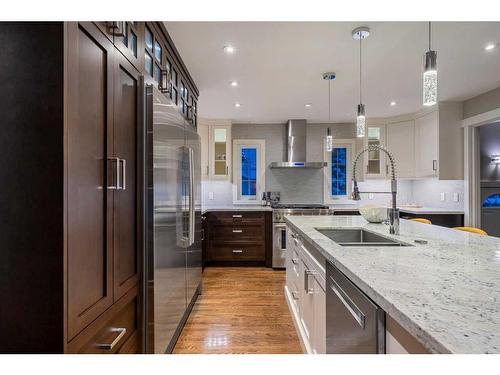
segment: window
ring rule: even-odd
[[[324,168],[324,200],[325,204],[332,203],[353,203],[350,201],[351,185],[351,164],[352,152],[354,149],[355,141],[348,139],[341,140],[339,139],[333,141],[333,149],[330,153],[326,151],[326,140],[325,138],[324,155],[324,161],[327,162],[327,167]]]
[[[145,54],[145,69],[147,73],[151,76],[153,76],[153,62],[152,58],[147,51]]]
[[[145,39],[146,47],[150,50],[152,50],[153,46],[153,35],[149,28],[147,27],[146,26],[145,35]]]
[[[265,189],[265,140],[250,140],[238,139],[233,141],[233,175],[234,179],[233,202],[237,204],[254,204],[261,199],[262,194]]]
[[[162,59],[162,48],[158,41],[155,41],[155,48],[154,53],[157,60],[161,63]]]

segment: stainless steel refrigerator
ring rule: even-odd
[[[151,85],[146,85],[146,159],[145,173],[146,195],[145,200],[146,234],[144,302],[144,344],[146,353],[170,353],[173,348],[197,296],[201,291],[202,254],[201,247],[201,213],[200,190],[201,168],[200,139],[195,128],[180,115],[178,108],[167,96]]]

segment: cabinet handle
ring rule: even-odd
[[[231,251],[234,253],[243,253],[243,250],[239,249],[236,249]]]
[[[121,161],[122,169],[122,183],[121,190],[126,190],[126,160],[124,159],[118,159]]]
[[[206,174],[208,177],[209,173],[209,167],[207,164],[206,169]]]
[[[235,233],[241,233],[244,231],[240,229],[233,229],[232,232]]]
[[[108,27],[108,31],[111,35],[119,37],[123,37],[125,36],[126,28],[126,21],[115,21],[113,22],[106,22],[106,23]]]
[[[242,215],[241,214],[235,215],[237,214],[231,216],[234,218],[242,218]]]
[[[386,164],[386,174],[389,174],[389,165]]]
[[[432,167],[433,171],[437,171],[437,160],[433,160],[432,163]]]
[[[296,300],[298,300],[299,299],[298,292],[296,291],[292,291],[292,297]]]
[[[96,344],[97,347],[101,349],[112,350],[116,345],[122,338],[126,333],[126,328],[113,328],[112,327],[111,332],[115,332],[119,333],[114,340],[110,343],[106,343],[104,344],[100,343]]]
[[[229,168],[230,167],[226,166],[226,175],[229,175]]]
[[[107,189],[112,190],[119,190],[121,189],[120,184],[120,159],[116,157],[109,157],[108,160],[115,163],[114,175],[112,178],[114,185],[109,185],[108,184]]]
[[[298,264],[298,259],[296,258],[292,258],[292,263],[294,264]]]
[[[203,228],[202,227],[201,234],[201,240],[204,241],[205,239],[205,232]]]
[[[306,294],[313,294],[314,290],[314,289],[309,287],[309,277],[310,275],[314,275],[317,272],[310,270],[305,270],[304,275],[304,289],[306,292]]]

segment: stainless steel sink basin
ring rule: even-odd
[[[402,242],[396,241],[381,235],[362,229],[341,229],[319,228],[315,228],[315,229],[341,246],[412,246]]]

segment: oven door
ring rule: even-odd
[[[285,268],[286,266],[286,223],[273,223],[273,247],[272,268]]]

